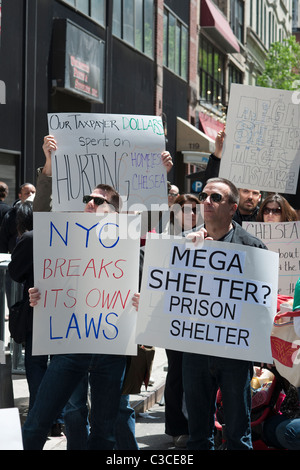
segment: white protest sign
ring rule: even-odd
[[[270,336],[273,318],[276,313],[277,297],[278,254],[266,250],[248,246],[214,241],[205,241],[202,247],[194,249],[192,243],[172,238],[167,239],[148,237],[146,244],[142,284],[137,324],[136,342],[174,350],[255,361],[272,362],[270,343]]]
[[[239,188],[257,189],[264,191],[295,194],[296,190],[299,171],[300,157],[300,105],[292,103],[292,91],[233,84],[231,86],[226,128],[226,135],[220,167],[219,176],[229,179]]]
[[[34,213],[34,273],[35,285],[41,291],[41,299],[38,306],[34,308],[33,327],[33,354],[98,353],[136,355],[137,349],[134,340],[136,321],[136,312],[132,305],[132,297],[138,288],[140,249],[140,216],[121,214],[61,213]]]
[[[83,211],[82,197],[89,194],[99,184],[107,184],[115,188],[121,196],[123,201],[123,211],[159,210],[157,206],[164,205],[167,210],[167,182],[166,171],[161,159],[161,153],[165,147],[164,129],[161,118],[157,116],[118,115],[77,113],[61,114],[48,114],[48,121],[49,133],[55,137],[58,147],[57,151],[52,153],[52,178],[53,211]]]
[[[243,222],[243,228],[256,237],[262,240],[269,249],[279,254],[278,289],[278,294],[292,296],[294,295],[295,285],[300,275],[300,221],[295,221],[293,222],[274,222],[270,223],[264,222]]]
[[[23,450],[23,442],[22,437],[20,417],[18,408],[4,408],[0,410],[0,450]]]

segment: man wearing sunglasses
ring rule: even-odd
[[[23,442],[25,450],[41,450],[45,443],[49,429],[57,414],[64,408],[64,417],[67,439],[67,450],[104,449],[113,449],[115,445],[114,427],[119,411],[119,406],[126,364],[126,357],[122,355],[96,354],[61,354],[53,356],[39,386],[39,392],[29,413],[23,428]],[[100,184],[88,195],[83,196],[83,211],[90,213],[102,213],[119,212],[121,205],[121,199],[117,191],[109,185]],[[45,166],[40,170],[37,182],[37,198],[34,211],[51,211],[52,176],[51,167],[51,151],[56,148],[56,143],[52,137],[45,137],[43,149],[46,157]],[[88,416],[87,401],[88,373],[90,378],[92,402],[91,423],[90,433],[88,431]],[[37,305],[40,295],[39,290],[32,288],[33,294],[31,306]],[[31,243],[26,249],[33,249],[31,236]]]
[[[218,388],[221,390],[225,413],[227,448],[233,450],[252,449],[250,412],[251,414],[251,398],[250,383],[253,368],[251,362],[237,359],[229,359],[198,354],[184,353],[183,358],[183,380],[189,424],[190,439],[188,443],[188,449],[195,450],[208,450],[214,448],[214,424],[215,400]],[[199,198],[203,206],[204,226],[197,232],[186,236],[196,243],[208,239],[246,245],[266,249],[265,245],[258,239],[247,232],[237,223],[233,219],[239,200],[239,193],[236,187],[228,180],[221,178],[213,178],[208,180]]]

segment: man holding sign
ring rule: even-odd
[[[215,401],[217,390],[221,389],[225,414],[227,445],[228,449],[252,449],[250,413],[251,409],[251,401],[250,382],[252,375],[252,362],[244,360],[224,358],[207,355],[188,353],[184,353],[183,360],[183,378],[189,424],[190,439],[188,443],[188,449],[214,449],[214,423]],[[238,190],[231,182],[222,178],[211,178],[207,183],[199,197],[204,207],[204,228],[195,234],[187,235],[196,243],[205,239],[241,244],[266,249],[265,245],[258,239],[248,234],[241,226],[232,220],[239,201]]]
[[[58,411],[63,408],[78,385],[80,386],[89,372],[90,380],[92,404],[91,419],[91,431],[86,445],[90,449],[111,449],[115,446],[114,427],[118,414],[126,363],[126,356],[119,354],[82,354],[58,354],[53,356],[39,389],[34,406],[30,411],[23,428],[23,441],[25,450],[41,450],[46,440],[48,431]],[[89,196],[85,196],[85,212],[96,213],[118,212],[121,201],[119,195],[113,188],[106,185],[98,185]],[[43,180],[46,185],[38,187],[37,200],[39,210],[50,210],[49,206],[51,191],[51,164],[49,160],[55,142],[51,139],[45,138],[44,152],[46,156],[46,162],[42,172],[50,178]],[[40,298],[40,292],[34,288],[30,298],[32,307],[36,306]]]

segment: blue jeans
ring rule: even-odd
[[[39,388],[34,405],[30,411],[23,427],[23,444],[25,450],[42,450],[47,438],[47,434],[56,415],[58,410],[65,406],[75,389],[89,372],[89,378],[91,390],[91,428],[87,444],[88,450],[109,450],[115,447],[115,424],[118,413],[126,363],[126,356],[98,354],[99,355],[85,354],[69,354],[67,355],[57,355],[53,356]]]
[[[29,393],[29,409],[31,409],[34,403],[37,392],[40,384],[47,369],[49,356],[47,355],[42,355],[32,356],[32,331],[26,335],[25,348],[25,365],[26,377],[28,385]]]
[[[264,422],[263,427],[263,436],[266,443],[270,446],[277,448],[291,450],[300,450],[300,418],[290,419],[283,415],[278,414],[270,417]]]
[[[252,374],[252,362],[188,353],[183,353],[183,382],[188,416],[189,432],[190,438],[187,445],[188,449],[195,450],[214,450],[214,417],[216,406],[216,395],[219,387],[221,391],[225,417],[227,449],[241,450],[246,449],[252,449],[251,428],[251,401],[250,382]]]
[[[89,432],[88,407],[87,405],[88,385],[88,372],[82,379],[76,387],[63,410],[64,415],[65,431],[67,442],[67,450],[87,450],[87,443]]]
[[[122,395],[121,398],[119,412],[117,421],[116,426],[116,450],[139,450],[139,448],[135,436],[135,411],[130,405],[129,399],[129,395]]]

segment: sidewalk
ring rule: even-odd
[[[163,398],[164,389],[167,370],[167,357],[164,349],[160,348],[155,348],[155,353],[152,371],[150,379],[151,384],[146,391],[144,385],[140,393],[140,394],[130,396],[130,400],[131,404],[135,410],[136,414],[143,413],[152,407],[155,403],[159,403]],[[13,375],[13,381],[14,403],[19,410],[21,422],[22,425],[27,417],[29,396],[27,382],[24,375]],[[64,437],[49,437],[45,445],[44,450],[66,450],[66,438]]]

